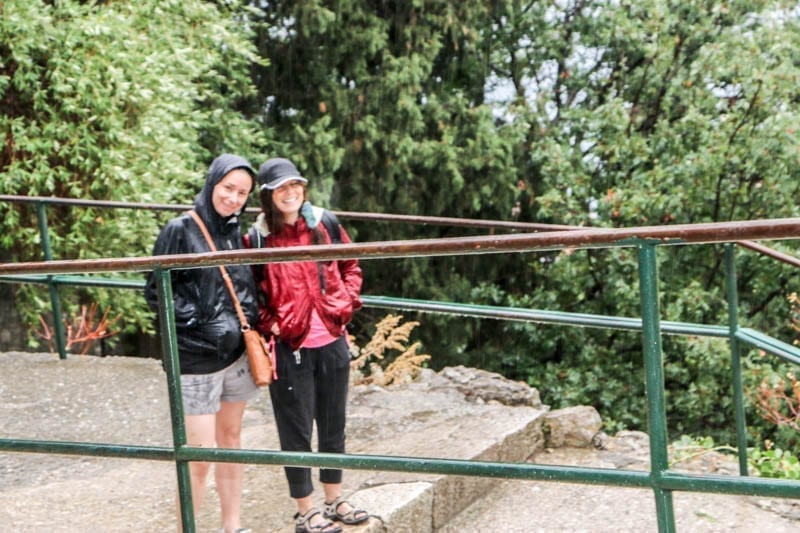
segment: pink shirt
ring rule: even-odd
[[[329,344],[338,338],[331,335],[318,314],[316,309],[312,308],[309,332],[302,344],[302,348],[317,348]]]

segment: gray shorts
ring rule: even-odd
[[[181,375],[181,390],[185,415],[194,415],[213,414],[219,411],[222,402],[234,402],[251,400],[258,395],[259,389],[255,384],[250,371],[247,355],[245,352],[235,363],[219,371],[209,374],[199,374]]]

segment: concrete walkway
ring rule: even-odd
[[[0,354],[0,417],[3,437],[41,440],[103,442],[119,444],[171,445],[171,430],[164,375],[157,360],[113,357],[103,358],[73,356],[63,362],[51,354]],[[175,465],[151,461],[14,453],[0,453],[0,523],[6,531],[174,531]],[[528,407],[511,407],[470,402],[449,383],[436,381],[389,388],[358,386],[351,391],[348,425],[348,452],[354,454],[461,459],[521,461],[542,445],[541,416],[545,411]],[[430,531],[445,524],[462,508],[485,493],[496,481],[482,478],[358,470],[347,470],[344,481],[345,492],[375,517],[352,531]],[[254,531],[292,531],[293,502],[289,499],[281,466],[246,465],[243,522]],[[276,450],[278,445],[267,392],[263,393],[246,411],[243,438],[245,448]],[[220,523],[213,485],[197,522],[199,531],[212,531]]]
[[[657,531],[653,494],[647,490],[453,476],[348,469],[344,479],[345,495],[374,515],[366,525],[346,528],[348,532],[448,533],[490,531]],[[565,449],[543,451],[542,419],[546,409],[471,402],[448,381],[435,377],[427,382],[387,388],[358,386],[351,391],[348,428],[348,452],[355,454],[519,462],[530,458],[541,463],[646,469],[646,451],[621,452]],[[154,359],[77,357],[62,361],[50,354],[0,354],[0,422],[3,438],[101,442],[121,444],[171,446],[171,430],[164,375]],[[175,531],[175,466],[163,462],[0,452],[0,523],[4,531],[27,532],[144,532]],[[791,518],[794,502],[725,496],[675,495],[678,531],[800,531],[800,522]],[[292,532],[293,502],[289,499],[281,466],[246,465],[242,523],[256,532]],[[245,448],[275,450],[278,446],[267,392],[247,407],[243,439]],[[218,501],[211,482],[208,498],[197,520],[198,532],[219,530]],[[769,509],[779,507],[787,518]]]

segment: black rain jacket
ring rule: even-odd
[[[171,277],[181,374],[206,374],[218,371],[235,362],[245,349],[239,321],[231,298],[218,267],[171,270]],[[214,160],[209,169],[204,187],[195,199],[194,208],[205,223],[219,251],[243,248],[238,215],[222,218],[212,206],[212,190],[228,172],[241,167],[254,175],[253,169],[245,159],[231,154],[223,154]],[[153,255],[160,255],[209,252],[210,248],[195,221],[187,214],[182,214],[168,222],[162,229],[154,246]],[[251,324],[256,324],[258,312],[255,288],[251,266],[226,265],[245,314]],[[150,272],[145,289],[145,298],[152,309],[157,310],[158,298],[154,274]]]

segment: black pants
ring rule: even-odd
[[[317,422],[318,452],[345,453],[345,429],[346,407],[349,381],[350,355],[346,340],[344,336],[327,345],[317,348],[302,348],[296,353],[288,346],[281,342],[276,343],[276,353],[278,378],[269,386],[273,409],[278,431],[281,450],[310,452],[313,423]],[[310,495],[313,490],[310,468],[301,467],[285,467],[291,498],[300,498]],[[320,469],[320,482],[325,483],[341,483],[343,472],[339,469]]]

